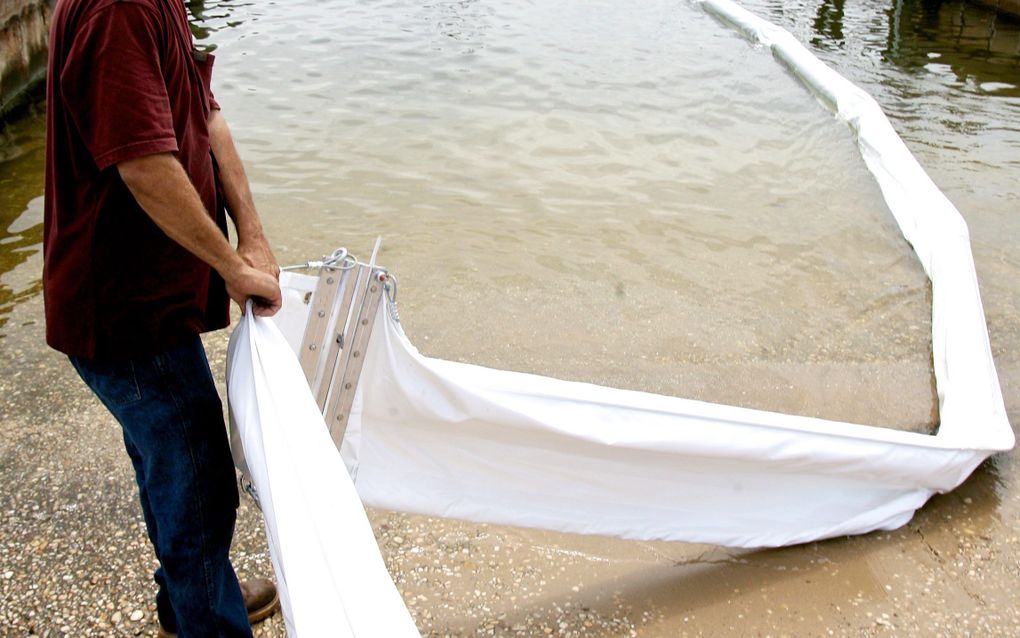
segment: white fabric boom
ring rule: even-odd
[[[746,409],[507,372],[424,357],[412,346],[386,307],[379,308],[341,451],[359,494],[367,505],[470,520],[639,539],[668,539],[747,547],[778,546],[902,526],[932,494],[954,489],[987,457],[1014,445],[991,354],[966,225],[960,215],[918,165],[872,98],[817,60],[787,32],[757,18],[727,0],[703,0],[705,9],[765,46],[849,126],[906,239],[911,243],[932,283],[933,352],[941,425],[935,436]],[[246,318],[234,335],[229,363],[231,405],[251,474],[263,504],[277,573],[285,587],[289,629],[332,627],[313,608],[345,609],[352,635],[415,635],[391,585],[387,586],[371,533],[297,364],[283,342],[298,350],[310,306],[303,302],[315,287],[316,277],[284,273],[285,306],[275,319],[283,335],[266,320]],[[393,621],[393,629],[368,628],[367,614],[376,622]],[[322,604],[322,595],[333,596],[334,604]]]
[[[249,310],[231,337],[227,367],[233,450],[239,466],[254,482],[262,508],[288,635],[351,637],[381,636],[403,638],[420,636],[384,565],[365,511],[328,433],[296,357],[274,323],[254,317]]]
[[[670,539],[746,547],[777,546],[901,526],[934,492],[950,490],[963,481],[990,451],[950,445],[941,437],[759,411],[565,381],[428,358],[419,354],[387,311],[379,309],[344,445],[345,455],[356,450],[356,486],[366,505],[460,519],[647,540]],[[314,288],[315,277],[287,274],[283,284],[295,292]],[[283,322],[298,324],[308,305],[288,304],[281,313]]]

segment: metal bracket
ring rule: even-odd
[[[345,334],[346,347],[341,350],[335,368],[327,409],[324,416],[332,438],[339,448],[346,430],[359,379],[364,363],[364,357],[375,321],[379,305],[384,296],[385,272],[363,265],[363,277],[359,279],[355,303],[358,313],[353,313]]]
[[[346,272],[341,273],[331,271],[322,266],[319,270],[319,280],[311,301],[311,308],[301,347],[299,359],[307,380],[310,385],[314,384],[316,374],[324,345],[332,309],[341,286],[342,277]]]
[[[349,317],[363,266],[357,266],[344,272],[344,289],[335,316],[334,328],[335,338],[329,339],[329,348],[325,355],[325,365],[319,383],[312,388],[320,411],[324,411],[330,388],[337,374],[336,363],[346,341],[350,341],[345,336],[350,321]]]
[[[336,446],[340,448],[349,420],[366,351],[380,303],[395,292],[395,280],[391,281],[385,269],[374,266],[381,242],[377,238],[369,265],[359,262],[342,249],[335,251],[331,257],[291,268],[317,268],[319,279],[310,301],[311,306],[299,355],[303,371]]]

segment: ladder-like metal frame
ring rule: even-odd
[[[348,424],[366,351],[379,307],[385,295],[386,270],[370,264],[355,262],[339,266],[325,265],[319,268],[319,280],[310,302],[311,307],[299,355],[301,365],[335,445],[340,449]]]

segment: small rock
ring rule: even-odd
[[[144,612],[140,610],[134,610],[130,616],[130,620],[134,622],[138,622],[144,618]]]

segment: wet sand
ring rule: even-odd
[[[1014,588],[1020,580],[1017,547],[1020,525],[1016,453],[986,462],[959,490],[933,499],[904,529],[774,550],[738,551],[680,543],[644,543],[472,524],[373,510],[369,515],[390,571],[425,636],[879,636],[1013,636],[1020,631]],[[154,562],[144,533],[131,473],[117,427],[60,356],[41,347],[41,300],[36,297],[15,307],[9,321],[22,329],[8,333],[0,350],[2,413],[0,417],[0,516],[0,635],[93,636],[155,635],[152,573]],[[258,510],[243,498],[233,556],[241,577],[272,574]],[[1000,372],[1012,422],[1020,412],[1020,367],[1010,361]],[[207,340],[214,371],[221,372],[227,333],[221,331]],[[281,617],[258,625],[256,636],[285,636]]]

